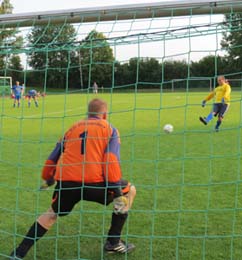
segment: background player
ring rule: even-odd
[[[46,213],[42,214],[33,224],[20,244],[12,253],[10,259],[22,259],[27,253],[34,243],[48,231],[56,221],[57,217],[68,215],[72,210],[76,203],[83,199],[107,205],[112,202],[114,207],[112,215],[111,226],[109,230],[107,240],[104,246],[104,250],[109,253],[125,253],[134,249],[134,245],[126,243],[120,240],[121,232],[127,218],[129,210],[133,202],[136,192],[135,187],[128,182],[122,179],[120,164],[119,160],[120,156],[120,142],[118,130],[112,126],[107,121],[107,103],[99,99],[93,99],[88,106],[88,118],[80,121],[76,123],[65,133],[64,138],[59,141],[46,162],[42,172],[42,177],[47,181],[55,179],[57,183],[54,192],[51,206]]]
[[[36,107],[38,107],[38,104],[37,97],[41,94],[39,93],[34,89],[30,89],[32,90],[29,90],[27,96],[28,102],[28,106],[29,108],[31,104],[31,100],[33,99]]]
[[[94,82],[93,87],[93,93],[97,94],[98,92],[98,86],[96,82]]]
[[[16,103],[17,103],[19,108],[20,106],[20,102],[21,98],[24,93],[24,87],[19,84],[19,81],[16,81],[16,83],[13,87],[12,85],[11,92],[11,96],[15,97],[14,98],[14,102],[13,107],[16,107]]]
[[[215,131],[219,131],[219,128],[221,124],[225,114],[228,111],[230,102],[230,98],[231,88],[228,82],[225,78],[224,76],[219,76],[217,79],[218,85],[202,102],[202,107],[205,107],[206,102],[215,97],[215,101],[213,105],[213,111],[206,117],[199,117],[200,121],[204,124],[206,125],[212,120],[213,116],[218,116],[218,119],[215,127]]]

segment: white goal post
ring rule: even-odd
[[[241,1],[221,0],[182,0],[180,1],[170,1],[150,3],[133,4],[123,5],[103,6],[86,8],[82,8],[54,11],[37,12],[17,14],[8,14],[0,15],[0,24],[8,25],[10,27],[18,22],[20,27],[33,26],[33,20],[35,25],[48,24],[51,18],[54,23],[61,23],[64,21],[67,23],[85,23],[118,20],[141,19],[153,17],[166,17],[171,15],[171,8],[173,9],[172,16],[183,16],[209,14],[223,14],[230,13],[232,9],[234,13],[242,10],[242,5]]]
[[[0,76],[0,95],[9,95],[11,93],[12,83],[12,77],[4,76]]]

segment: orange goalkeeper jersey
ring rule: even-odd
[[[119,184],[121,178],[120,157],[120,144],[118,130],[111,126],[106,120],[95,117],[90,117],[90,118],[77,122],[66,132],[62,141],[57,143],[56,147],[52,152],[47,160],[56,164],[55,179],[65,181],[73,181],[85,183],[95,183],[106,182],[115,184]]]

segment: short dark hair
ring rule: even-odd
[[[107,112],[107,102],[103,100],[96,98],[94,99],[92,99],[88,104],[88,113],[89,117],[91,115],[95,115],[102,114]]]

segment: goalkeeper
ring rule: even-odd
[[[228,111],[230,103],[230,98],[231,88],[228,82],[225,78],[224,76],[219,76],[217,79],[218,85],[202,102],[202,107],[205,107],[206,102],[215,97],[215,101],[213,105],[213,111],[209,113],[210,114],[206,117],[199,117],[199,119],[202,123],[206,125],[212,120],[214,116],[218,116],[217,123],[216,121],[215,131],[218,132],[223,119],[226,112]]]
[[[136,247],[132,244],[126,243],[121,240],[121,232],[136,194],[136,188],[128,182],[122,179],[120,164],[119,160],[120,156],[120,142],[118,130],[112,126],[107,121],[107,103],[99,99],[92,99],[88,105],[88,115],[87,119],[81,120],[74,124],[65,134],[63,139],[59,141],[47,160],[46,161],[42,171],[42,178],[51,184],[54,177],[56,184],[53,194],[51,207],[34,222],[20,244],[11,254],[11,259],[22,259],[37,240],[41,238],[52,226],[58,218],[69,214],[77,203],[81,200],[91,201],[107,205],[113,202],[113,210],[111,224],[104,247],[104,251],[111,253],[124,253],[129,252]]]

